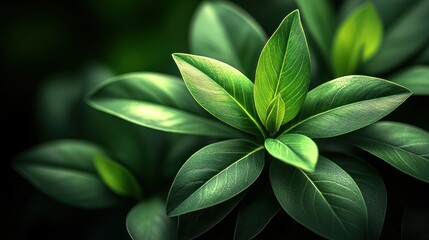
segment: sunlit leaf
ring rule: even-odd
[[[392,122],[379,122],[365,128],[347,135],[345,139],[354,145],[380,158],[401,171],[421,180],[429,183],[429,132],[407,124]]]
[[[262,146],[258,146],[251,142],[244,140],[228,140],[209,145],[203,148],[190,157],[179,171],[171,186],[167,202],[167,214],[170,216],[176,216],[213,206],[223,202],[237,195],[251,185],[258,177],[262,171],[264,166],[264,152]]]
[[[288,131],[305,135],[311,138],[323,138],[336,136],[344,134],[366,126],[379,120],[391,112],[404,102],[411,94],[409,90],[401,86],[382,79],[364,76],[346,76],[330,81],[319,86],[309,92],[299,115],[290,124],[286,125],[284,132]]]
[[[383,31],[383,26],[381,21],[374,6],[371,2],[368,2],[355,9],[339,27],[336,33],[333,41],[332,52],[333,69],[336,76],[340,76],[355,73],[360,64],[369,60],[377,51],[382,43]]]
[[[118,199],[109,189],[99,177],[93,163],[93,155],[103,155],[104,151],[92,143],[76,140],[61,140],[43,144],[31,149],[14,160],[13,165],[16,170],[34,186],[49,196],[59,201],[73,206],[85,208],[103,208],[112,206],[118,203]]]
[[[270,177],[272,186],[276,197],[284,210],[294,219],[309,229],[326,238],[331,239],[365,239],[367,232],[367,223],[368,221],[367,210],[363,196],[358,186],[349,174],[348,174],[337,165],[325,157],[319,156],[317,170],[313,173],[308,173],[278,161],[273,161],[270,170]]]
[[[318,149],[316,143],[308,137],[304,135],[296,134],[283,134],[275,139],[269,138],[265,140],[265,147],[270,154],[274,157],[283,162],[307,171],[312,172],[315,170],[318,157]]]
[[[278,28],[267,42],[262,51],[257,66],[254,93],[255,103],[257,112],[263,123],[267,123],[268,107],[277,96],[281,97],[285,105],[285,113],[282,122],[284,124],[296,116],[305,98],[308,89],[310,77],[310,61],[308,47],[302,27],[298,10],[287,15]]]
[[[265,33],[256,21],[249,15],[237,6],[229,2],[212,2],[206,1],[198,8],[191,25],[190,40],[190,47],[192,53],[205,56],[219,60],[228,64],[239,70],[252,80],[254,78],[257,61],[260,53],[267,39]]]
[[[267,120],[265,124],[266,127],[269,132],[273,134],[277,133],[280,128],[281,127],[285,112],[285,105],[281,97],[277,96],[269,105],[267,109],[268,114],[267,115]]]

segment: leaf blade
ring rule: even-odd
[[[326,138],[341,135],[358,129],[364,127],[377,121],[391,112],[406,100],[412,94],[409,90],[397,84],[377,78],[356,75],[338,78],[321,85],[309,92],[300,113],[297,118],[284,128],[283,133],[287,132],[303,134],[311,138]]]
[[[345,140],[346,140],[355,146],[364,150],[376,156],[401,171],[407,174],[423,181],[429,183],[429,134],[428,132],[411,125],[400,123],[383,121],[376,123],[365,128],[345,136]]]
[[[265,147],[270,154],[274,157],[283,162],[302,169],[306,171],[313,172],[316,167],[318,156],[318,149],[316,143],[306,136],[298,134],[284,134],[274,139],[269,138],[265,140]]]
[[[414,66],[392,76],[389,80],[406,87],[412,91],[414,95],[429,95],[429,67],[425,66]]]
[[[218,204],[231,198],[237,195],[251,185],[258,177],[264,167],[263,148],[248,141],[235,139],[216,143],[206,146],[191,156],[178,172],[174,180],[169,193],[167,203],[167,214],[170,216],[176,216],[202,209]]]
[[[172,76],[161,74],[144,72],[142,73],[136,73],[126,74],[115,77],[94,89],[89,95],[88,102],[93,108],[107,113],[139,125],[163,131],[186,134],[219,137],[232,137],[237,136],[233,129],[201,116],[202,112],[187,91],[186,88],[179,78]]]
[[[298,112],[305,98],[309,84],[310,76],[310,64],[309,53],[304,32],[301,25],[299,11],[297,10],[287,15],[278,28],[267,42],[262,51],[259,59],[256,71],[254,94],[255,104],[258,115],[262,122],[265,123],[267,116],[267,109],[272,100],[278,95],[280,95],[285,104],[286,108],[285,114],[282,123],[284,124],[293,118]],[[296,68],[294,65],[300,65]]]

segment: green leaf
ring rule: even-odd
[[[357,184],[363,195],[368,212],[368,228],[369,232],[368,239],[379,239],[383,228],[385,218],[387,203],[387,192],[382,178],[378,173],[371,165],[364,161],[356,158],[343,155],[330,157],[330,158],[351,176]]]
[[[391,112],[404,102],[411,94],[409,90],[397,84],[381,79],[371,77],[355,75],[343,77],[330,81],[319,86],[309,92],[300,113],[295,120],[285,127],[285,132],[289,131],[295,133],[303,134],[311,138],[323,138],[337,136],[353,131],[371,124],[382,118]]]
[[[191,52],[195,54],[210,57],[226,63],[239,70],[252,80],[254,76],[257,62],[260,53],[267,39],[263,30],[253,18],[234,4],[227,2],[207,2],[201,4],[196,13],[191,24],[190,41]]]
[[[126,226],[129,234],[133,240],[171,240],[175,239],[176,231],[175,224],[171,218],[167,217],[165,210],[165,206],[164,201],[154,198],[152,199],[141,202],[132,208],[128,214],[126,220]]]
[[[269,105],[267,111],[268,112],[267,117],[267,121],[265,125],[266,126],[268,131],[273,134],[277,133],[280,128],[281,127],[285,112],[285,105],[281,97],[277,96]]]
[[[265,184],[269,182],[260,182],[263,183],[256,186],[247,193],[244,199],[241,203],[238,213],[234,236],[234,240],[244,240],[251,239],[257,236],[266,226],[270,221],[277,213],[281,207],[275,197],[271,188]]]
[[[99,110],[113,115],[139,125],[163,131],[196,135],[219,137],[230,137],[237,136],[232,129],[209,119],[200,116],[201,110],[189,94],[185,86],[179,78],[167,75],[152,73],[132,73],[115,77],[104,83],[94,90],[89,96],[89,104],[93,107]]]
[[[383,43],[374,58],[365,64],[364,70],[369,73],[375,75],[380,75],[395,69],[395,68],[409,60],[414,55],[418,53],[427,43],[429,39],[429,33],[427,23],[427,17],[429,13],[429,1],[423,0],[407,3],[412,6],[406,10],[402,10],[402,16],[397,16],[395,22],[386,31]],[[391,5],[390,1],[387,5]]]
[[[425,66],[414,66],[407,69],[389,78],[389,80],[406,87],[410,89],[414,95],[429,95],[429,67]]]
[[[285,211],[294,219],[309,229],[326,238],[331,239],[365,239],[367,230],[367,220],[368,222],[367,209],[362,194],[358,186],[349,174],[348,174],[333,162],[323,156],[319,156],[317,170],[313,173],[308,173],[283,163],[274,160],[270,169],[270,177],[272,186],[277,199]]]
[[[257,112],[263,123],[267,123],[268,108],[269,104],[279,95],[284,102],[286,107],[284,117],[282,121],[283,124],[295,117],[301,107],[307,93],[310,79],[310,62],[309,53],[305,37],[300,20],[299,11],[295,10],[286,17],[268,41],[261,52],[256,71],[256,76],[254,92],[255,103]]]
[[[242,199],[245,193],[242,193],[226,201],[217,205],[204,209],[197,211],[178,216],[179,227],[178,230],[179,239],[193,239],[203,234],[220,222],[224,218],[233,210]]]
[[[170,216],[175,216],[202,209],[221,203],[235,196],[250,186],[258,177],[262,171],[264,166],[264,152],[262,146],[258,146],[248,141],[235,139],[220,142],[209,145],[203,148],[190,157],[178,172],[174,180],[170,190],[167,202],[167,214]]]
[[[401,123],[391,122],[379,122],[365,128],[345,136],[345,139],[354,145],[378,157],[394,167],[405,173],[423,181],[429,183],[429,134],[428,132],[413,126]]]
[[[318,157],[318,149],[316,143],[308,137],[303,135],[297,134],[284,134],[274,139],[269,138],[265,140],[265,147],[270,154],[274,157],[286,163],[304,170],[309,172],[313,172],[316,168],[317,161]]]
[[[107,187],[99,177],[93,164],[92,156],[97,155],[104,154],[103,150],[91,143],[77,140],[61,140],[47,143],[37,146],[23,154],[13,161],[13,165],[16,171],[17,171],[32,184],[41,191],[60,202],[70,205],[83,208],[103,208],[110,207],[118,203],[118,199]]]
[[[308,27],[308,31],[314,39],[316,43],[320,49],[325,59],[330,59],[330,52],[333,34],[334,34],[335,21],[335,17],[332,5],[331,5],[330,1],[326,0],[308,1],[310,0],[296,0],[303,17],[305,25]]]
[[[375,55],[381,44],[383,36],[383,28],[381,20],[378,15],[373,3],[367,2],[354,10],[340,26],[337,31],[333,40],[332,53],[333,68],[336,76],[341,76],[351,74],[355,72],[361,63],[365,62]]]
[[[249,79],[236,69],[226,64],[213,59],[194,55],[175,53],[173,57],[191,94],[200,105],[215,117],[228,124],[247,133],[264,135],[264,132],[257,118],[252,96],[253,88],[253,84]]]
[[[118,163],[112,160],[105,156],[96,154],[93,159],[95,167],[100,177],[104,182],[112,191],[121,196],[129,197],[133,197],[139,200],[142,196],[141,188],[138,182],[132,174],[128,170]]]

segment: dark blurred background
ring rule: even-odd
[[[87,211],[64,206],[39,192],[13,170],[10,163],[14,157],[37,144],[55,138],[41,133],[43,124],[37,116],[36,106],[40,88],[47,80],[60,76],[78,76],[82,69],[95,64],[115,74],[137,71],[151,71],[178,74],[170,55],[174,52],[187,52],[188,28],[194,10],[201,1],[197,0],[103,0],[69,1],[16,0],[1,2],[0,10],[1,103],[3,107],[2,122],[3,143],[6,142],[1,167],[1,181],[5,187],[2,191],[2,223],[1,239],[80,239],[84,236],[89,239],[116,239],[108,232],[113,228],[120,228],[122,232],[119,236],[125,236],[125,211]],[[278,23],[292,9],[293,1],[273,1],[268,4],[240,0],[234,2],[241,6],[257,19],[269,32],[273,32]],[[117,221],[110,222],[99,219],[113,219]],[[73,133],[69,137],[80,135]]]

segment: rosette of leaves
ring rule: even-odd
[[[194,20],[193,31],[200,29],[195,21],[208,21],[205,29],[211,29],[224,35],[213,35],[222,39],[213,39],[207,34],[191,34],[191,41],[207,44],[206,48],[192,48],[200,54],[207,52],[217,59],[192,54],[172,54],[185,83],[135,74],[122,76],[120,81],[104,85],[92,93],[88,101],[93,107],[139,125],[164,131],[226,139],[202,148],[190,157],[178,172],[169,192],[166,209],[169,216],[179,218],[179,238],[187,239],[197,237],[218,223],[235,208],[239,206],[235,234],[235,239],[248,239],[257,235],[281,208],[294,219],[315,233],[330,239],[377,239],[381,233],[386,206],[386,192],[383,182],[374,169],[365,162],[341,155],[323,156],[319,153],[317,141],[322,138],[338,137],[362,128],[366,129],[380,125],[373,124],[391,112],[411,95],[411,91],[399,85],[382,79],[359,75],[337,78],[308,91],[310,80],[310,58],[298,10],[289,14],[266,43],[264,35],[252,19],[232,5],[224,3],[206,3],[201,7]],[[423,166],[422,172],[429,171],[423,147],[417,145],[418,140],[429,142],[427,136],[417,131],[407,140],[421,150],[406,156]],[[192,104],[183,104],[183,100],[191,98],[215,118],[211,117]],[[396,142],[396,147],[404,147],[400,137],[386,133],[387,138]],[[380,145],[377,150],[391,152],[399,149]],[[384,154],[396,161],[405,155]],[[386,161],[391,161],[381,154],[368,150]],[[255,73],[248,70],[251,65],[256,66]],[[240,31],[234,30],[234,24],[240,25]],[[218,49],[229,53],[219,55]],[[255,56],[254,51],[260,51],[259,58]],[[249,80],[255,75],[255,81]]]
[[[368,1],[362,0],[350,0],[342,2],[337,12],[333,6],[333,2],[329,0],[314,1],[310,0],[295,0],[302,13],[306,29],[311,37],[311,41],[318,67],[316,78],[322,83],[331,76],[342,76],[350,74],[368,74],[396,82],[412,90],[414,95],[429,95],[429,44],[429,30],[426,19],[429,12],[429,1],[420,0],[411,2],[402,0],[391,1],[377,0]]]

